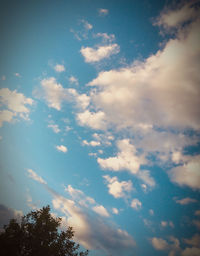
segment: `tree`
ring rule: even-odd
[[[50,213],[50,207],[48,206],[39,210],[33,211],[22,217],[20,224],[15,219],[11,219],[8,225],[4,225],[4,231],[0,235],[0,252],[2,256],[88,256],[88,251],[83,252],[79,252],[80,246],[71,239],[74,237],[74,231],[72,227],[68,227],[66,231],[59,230],[59,225],[60,227],[62,218],[57,218],[53,217]]]

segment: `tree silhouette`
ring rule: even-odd
[[[66,231],[59,230],[59,226],[61,225],[61,218],[57,218],[53,217],[50,213],[50,205],[39,210],[33,211],[22,217],[21,223],[18,223],[15,219],[11,219],[9,224],[4,226],[4,231],[0,235],[0,252],[1,256],[88,256],[88,251],[83,252],[79,252],[79,244],[76,244],[72,239],[74,236],[74,232],[72,227],[68,227]]]

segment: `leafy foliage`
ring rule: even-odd
[[[50,207],[48,206],[39,210],[33,211],[22,217],[21,223],[18,223],[15,219],[11,219],[9,224],[6,226],[4,226],[4,231],[0,235],[0,251],[2,256],[68,256],[88,256],[88,251],[83,252],[79,252],[79,244],[77,244],[72,240],[74,236],[74,232],[72,227],[68,227],[66,231],[59,231],[59,227],[61,223],[61,218],[57,218],[53,217],[50,213]]]

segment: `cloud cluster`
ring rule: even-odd
[[[152,156],[156,157],[157,163],[163,166],[170,167],[176,166],[169,171],[169,176],[172,181],[181,186],[185,185],[195,189],[199,189],[199,162],[198,157],[190,158],[183,154],[184,148],[188,146],[197,144],[199,137],[191,133],[186,133],[186,131],[191,130],[195,132],[200,130],[200,112],[199,108],[200,100],[200,78],[198,69],[200,65],[200,38],[198,34],[200,24],[200,20],[197,14],[198,8],[193,4],[185,3],[184,5],[175,10],[166,9],[157,20],[157,25],[167,28],[176,28],[175,34],[165,42],[160,50],[143,60],[134,62],[130,65],[122,68],[99,72],[96,78],[89,82],[90,90],[90,104],[84,112],[77,114],[77,121],[83,126],[87,126],[94,129],[113,129],[117,134],[122,131],[126,132],[128,130],[133,142],[131,150],[127,142],[127,149],[123,149],[117,144],[118,151],[115,156],[106,158],[96,158],[102,169],[117,171],[127,170],[141,178],[146,186],[155,187],[155,181],[151,178],[149,169],[140,173],[141,166],[150,163],[146,160]],[[88,61],[93,61],[93,53],[98,56],[97,52],[87,48]],[[98,36],[111,41],[108,36],[102,34]],[[92,121],[93,117],[97,119],[97,123]]]
[[[88,249],[94,249],[102,251],[109,255],[110,254],[120,256],[122,252],[128,251],[132,251],[136,244],[134,240],[126,231],[121,229],[111,222],[104,219],[109,217],[109,214],[105,207],[96,203],[94,199],[85,195],[83,191],[76,189],[69,185],[64,190],[71,196],[71,199],[65,197],[59,194],[49,187],[46,183],[38,174],[33,171],[29,169],[28,171],[30,175],[29,177],[35,180],[44,186],[47,191],[51,194],[53,198],[52,202],[54,209],[63,213],[63,227],[70,226],[74,227],[75,233],[75,237],[76,241]],[[116,208],[114,213],[117,214]]]
[[[16,90],[12,91],[10,89],[6,88],[2,88],[1,90],[0,88],[0,106],[3,106],[7,109],[0,110],[0,127],[2,126],[3,122],[12,122],[14,117],[18,118],[19,117],[24,119],[27,120],[29,119],[29,115],[30,111],[29,106],[33,105],[34,101],[30,98],[25,97],[22,93],[18,93]]]

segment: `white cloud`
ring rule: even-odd
[[[69,79],[70,83],[77,85],[79,84],[78,79],[76,77],[72,76],[71,75]]]
[[[200,189],[200,155],[196,155],[198,156],[191,157],[189,161],[183,165],[173,168],[169,171],[169,176],[171,180],[181,186],[187,186],[192,188],[193,189]]]
[[[42,89],[44,90],[44,94],[45,100],[46,100],[49,107],[54,108],[58,110],[61,110],[61,105],[62,103],[65,99],[67,95],[65,90],[62,86],[61,84],[57,83],[56,79],[54,77],[50,77],[50,78],[43,79],[41,82]]]
[[[70,33],[71,31],[74,35],[76,39],[80,41],[84,39],[88,39],[88,35],[90,30],[93,28],[92,24],[91,24],[87,21],[83,19],[82,19],[80,20],[79,21],[79,26],[80,24],[82,28],[78,30],[75,31],[74,29],[70,29]]]
[[[92,146],[93,147],[100,146],[101,143],[98,141],[93,141],[93,140],[89,142],[87,140],[83,140],[83,145]]]
[[[47,184],[47,182],[41,177],[31,169],[28,169],[27,171],[29,175],[30,178],[42,184]]]
[[[3,110],[1,111],[0,109],[0,127],[2,126],[4,122],[11,122],[13,120],[13,116],[16,116],[16,114],[8,110]]]
[[[56,148],[57,150],[62,152],[65,153],[68,151],[67,147],[63,145],[57,145]]]
[[[102,168],[114,171],[121,171],[126,170],[132,173],[132,174],[136,174],[139,171],[140,165],[144,163],[144,160],[142,156],[138,156],[135,146],[130,143],[129,139],[122,139],[124,140],[120,140],[117,142],[117,146],[119,151],[116,156],[107,158],[106,159],[98,158],[97,161]],[[141,173],[141,177],[147,181],[151,184],[153,180],[149,179],[151,178],[143,172],[143,176]]]
[[[98,12],[100,16],[104,16],[108,15],[109,11],[108,9],[107,9],[102,8],[98,9]]]
[[[10,89],[6,88],[2,88],[1,90],[0,88],[0,104],[6,107],[8,109],[1,110],[0,113],[0,126],[2,126],[3,122],[11,122],[13,119],[13,117],[19,117],[24,119],[27,120],[29,119],[29,115],[30,111],[28,107],[28,105],[33,105],[33,103],[34,101],[30,98],[25,97],[22,93],[18,93],[16,90],[12,91]]]
[[[135,198],[136,199],[133,199],[131,203],[131,207],[136,210],[140,210],[142,206],[142,204],[139,200]]]
[[[78,123],[82,126],[87,126],[93,129],[104,129],[106,128],[105,123],[105,116],[104,112],[101,111],[97,112],[91,112],[88,110],[84,110],[86,111],[77,114],[77,119]]]
[[[113,214],[119,215],[117,214],[119,214],[119,210],[116,208],[112,208],[112,210]]]
[[[83,19],[82,18],[81,22],[86,30],[91,30],[93,28],[92,24],[91,24],[87,21]]]
[[[50,124],[49,123],[48,128],[51,128],[52,129],[54,133],[59,133],[60,131],[59,126],[56,124]]]
[[[138,178],[142,180],[145,184],[151,187],[154,187],[156,183],[155,184],[155,180],[150,176],[150,171],[146,170],[140,170],[137,175]]]
[[[99,206],[95,206],[92,208],[93,210],[94,211],[98,214],[104,217],[109,217],[109,213],[108,212],[105,208],[104,206],[100,205]]]
[[[43,79],[41,82],[42,91],[38,90],[34,93],[39,97],[43,96],[46,101],[48,106],[55,109],[60,111],[63,103],[70,102],[75,103],[75,105],[79,108],[83,110],[88,106],[90,101],[90,97],[85,94],[80,94],[73,88],[65,88],[59,83],[58,83],[54,77],[50,77],[50,78]]]
[[[61,64],[57,64],[54,66],[54,70],[59,73],[66,71],[65,70],[65,66]]]
[[[161,14],[157,20],[155,24],[162,26],[166,29],[175,28],[173,27],[178,27],[184,23],[189,21],[190,22],[194,20],[198,15],[198,9],[192,7],[194,7],[193,5],[194,1],[190,1],[192,2],[179,3],[182,4],[176,7],[178,8],[174,9],[166,8],[165,9]]]
[[[105,42],[105,44],[108,43],[112,43],[115,39],[115,35],[113,34],[102,33],[98,33],[93,36],[96,38],[102,38],[104,44]]]
[[[199,202],[195,199],[194,199],[187,197],[179,200],[176,200],[176,203],[183,205],[187,205],[187,204]]]
[[[161,238],[153,237],[151,240],[152,246],[157,250],[165,250],[169,248],[167,241]]]
[[[124,181],[120,182],[116,176],[115,177],[111,177],[108,175],[106,175],[102,177],[106,180],[107,186],[109,190],[109,194],[110,194],[116,198],[125,198],[127,197],[127,193],[131,192],[133,189],[132,183],[129,179],[129,181]]]
[[[26,105],[31,105],[33,104],[33,100],[30,98],[26,98],[22,93],[18,93],[16,90],[12,91],[7,88],[4,88],[0,89],[0,98],[1,104],[5,105],[9,110],[14,112],[17,113],[28,114],[29,112],[29,110]]]
[[[144,127],[159,127],[166,128],[170,127],[184,129],[190,128],[199,129],[200,125],[199,97],[200,93],[199,85],[200,81],[198,74],[199,60],[200,53],[199,49],[200,41],[198,34],[200,23],[199,19],[195,19],[192,23],[180,30],[177,37],[170,38],[163,48],[141,62],[134,62],[131,66],[123,68],[100,72],[97,77],[88,84],[97,87],[96,92],[92,95],[95,106],[105,112],[108,121],[119,128],[133,127],[135,129],[142,125]]]
[[[106,45],[102,46],[94,47],[96,48],[86,47],[82,47],[80,51],[83,56],[85,60],[85,62],[89,63],[98,62],[103,59],[110,57],[111,55],[119,53],[120,49],[120,48],[116,43],[114,44]]]

